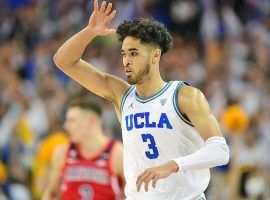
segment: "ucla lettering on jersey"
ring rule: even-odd
[[[121,105],[122,129],[124,148],[124,170],[126,181],[125,194],[128,200],[131,199],[149,200],[153,199],[157,200],[162,199],[174,200],[179,199],[183,200],[198,199],[207,187],[209,182],[210,176],[209,170],[200,170],[192,172],[182,172],[172,175],[165,179],[159,180],[155,189],[151,188],[151,184],[148,192],[143,191],[137,192],[136,187],[136,182],[138,175],[142,173],[145,169],[162,164],[177,157],[185,156],[194,152],[203,147],[204,141],[190,122],[182,113],[178,105],[178,91],[184,82],[172,81],[165,84],[159,92],[152,96],[146,99],[142,99],[137,95],[135,86],[131,86],[124,96]]]
[[[141,113],[137,113],[126,116],[125,115],[125,119],[127,131],[131,131],[134,128],[138,129],[143,128],[164,128],[171,129],[174,127],[172,127],[166,114],[167,113],[161,113],[158,121],[157,122],[153,121],[150,122],[149,118],[150,114],[150,112],[145,112]]]

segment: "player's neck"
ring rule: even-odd
[[[80,151],[83,156],[87,158],[90,158],[100,151],[108,141],[109,138],[104,135],[101,133],[97,134],[92,136],[94,137],[88,138],[87,138],[79,143],[79,145]]]
[[[162,79],[159,73],[158,75],[154,76],[147,77],[142,83],[136,85],[136,91],[139,97],[143,99],[145,99],[154,95],[161,90],[165,83]]]

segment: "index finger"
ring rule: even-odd
[[[147,172],[149,171],[145,171],[140,175],[138,177],[136,183],[137,187],[137,191],[140,191],[141,186],[145,179],[146,178],[147,178],[149,173]]]
[[[137,188],[138,193],[139,192],[142,184],[144,181],[144,180],[143,176],[139,177],[138,177],[136,182]]]

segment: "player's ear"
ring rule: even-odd
[[[159,49],[154,49],[153,54],[153,55],[152,59],[153,57],[152,61],[154,64],[159,62],[160,60],[161,54],[161,50]]]

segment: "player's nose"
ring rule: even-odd
[[[124,67],[129,67],[131,65],[131,61],[128,59],[124,59],[123,63],[124,65]]]

